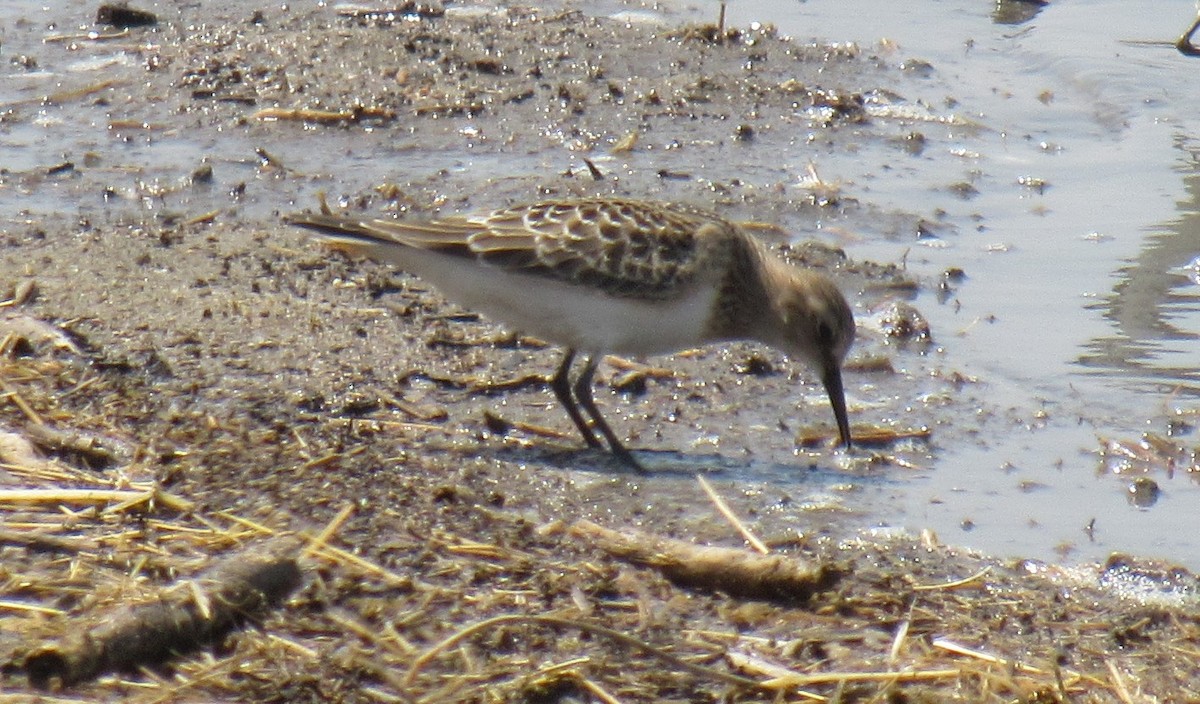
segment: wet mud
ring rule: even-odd
[[[288,8],[183,8],[149,26],[75,33],[53,25],[12,25],[4,45],[28,67],[2,117],[8,140],[26,145],[0,174],[0,268],[4,273],[0,583],[0,687],[6,692],[135,701],[774,701],[819,696],[851,701],[1127,701],[1134,691],[1168,700],[1196,685],[1191,659],[1200,628],[1186,605],[1195,583],[1187,573],[1131,569],[1179,601],[1123,598],[1094,571],[996,560],[939,545],[935,536],[854,537],[837,493],[894,480],[935,451],[972,381],[910,373],[911,361],[936,352],[936,334],[905,301],[916,289],[954,284],[913,279],[899,262],[860,262],[845,253],[857,222],[909,233],[937,225],[847,197],[807,165],[779,162],[785,145],[844,151],[867,139],[909,149],[914,142],[872,118],[873,110],[900,109],[908,75],[854,46],[799,44],[763,27],[678,26],[589,16],[578,11],[410,5],[398,12]],[[833,422],[818,379],[773,351],[742,343],[649,360],[610,360],[598,375],[597,402],[652,472],[640,477],[581,445],[544,382],[560,352],[450,305],[416,277],[322,251],[280,218],[320,204],[376,215],[448,213],[547,198],[608,194],[690,201],[748,223],[786,258],[828,271],[852,297],[864,326],[846,372],[853,422],[878,442],[849,455],[833,449]],[[204,652],[75,684],[30,676],[30,657],[120,604],[160,600],[226,557],[293,533],[303,537],[301,593]],[[630,563],[579,537],[576,520],[704,545],[742,547],[745,539],[695,482],[702,473],[768,551],[814,563],[834,578],[805,599],[743,598],[693,584],[678,585],[647,562]]]

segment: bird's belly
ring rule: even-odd
[[[498,320],[509,320],[514,328],[572,348],[598,353],[613,353],[629,355],[645,355],[670,353],[703,344],[713,297],[697,291],[673,300],[660,301],[611,296],[600,291],[555,282],[552,288],[557,288],[542,303],[527,307],[519,319],[496,311],[493,315]]]
[[[408,269],[434,286],[447,298],[513,329],[561,345],[589,352],[640,355],[668,353],[704,344],[706,330],[716,294],[712,287],[695,286],[668,300],[650,300],[612,296],[599,289],[491,267],[448,261],[440,254]]]

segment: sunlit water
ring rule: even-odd
[[[1005,555],[1098,560],[1115,550],[1166,558],[1200,569],[1200,541],[1194,539],[1200,490],[1186,473],[1152,475],[1164,491],[1162,500],[1144,510],[1127,500],[1128,479],[1101,472],[1099,437],[1135,440],[1146,430],[1166,435],[1171,417],[1194,423],[1200,389],[1200,291],[1195,259],[1200,253],[1200,60],[1182,56],[1170,46],[1196,14],[1192,2],[1155,3],[1152,13],[1143,5],[1101,0],[1050,3],[1019,24],[998,23],[992,4],[970,0],[854,3],[820,0],[801,3],[740,0],[729,4],[729,24],[772,23],[794,38],[852,42],[898,63],[920,59],[932,65],[924,95],[904,95],[943,108],[951,98],[954,110],[984,126],[956,150],[932,149],[882,171],[874,154],[814,156],[821,175],[880,205],[914,212],[952,226],[930,238],[869,232],[847,246],[854,256],[895,262],[906,255],[910,271],[932,278],[948,267],[962,267],[969,277],[945,304],[928,294],[916,302],[931,320],[943,355],[929,363],[978,379],[983,412],[1005,419],[980,437],[964,436],[941,443],[933,466],[880,490],[869,520],[882,525],[936,530],[943,540]],[[949,186],[968,181],[977,193],[964,199]],[[1044,180],[1044,190],[1021,185],[1028,178]],[[715,2],[696,11],[715,15]],[[1194,433],[1179,440],[1194,448]],[[966,430],[980,419],[963,417]]]

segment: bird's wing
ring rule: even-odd
[[[495,266],[599,288],[613,295],[668,298],[692,282],[709,268],[710,259],[729,249],[723,245],[735,227],[713,215],[684,207],[634,201],[598,199],[519,206],[479,216],[455,216],[429,221],[362,220],[333,215],[305,215],[289,217],[290,223],[323,232],[328,243],[341,249],[366,254],[381,244],[414,247],[479,261]]]

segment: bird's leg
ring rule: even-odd
[[[596,437],[580,412],[577,404],[572,395],[569,375],[571,367],[576,355],[575,349],[567,349],[563,358],[555,374],[550,380],[550,385],[557,399],[564,408],[582,435],[587,445],[594,448],[603,448],[602,444]]]
[[[595,404],[592,393],[592,382],[598,363],[595,357],[587,356],[583,371],[576,381],[574,387],[575,398],[592,419],[595,426],[607,440],[612,454],[624,463],[639,472],[646,471],[618,438],[601,415]]]

